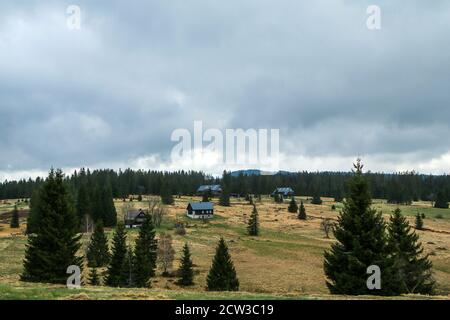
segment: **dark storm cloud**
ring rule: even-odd
[[[221,128],[280,128],[282,153],[289,154],[295,163],[295,156],[348,158],[359,154],[390,159],[400,154],[412,166],[449,152],[450,84],[450,43],[448,36],[450,25],[450,3],[443,1],[407,1],[280,1],[254,0],[223,2],[206,0],[132,1],[29,1],[22,3],[10,1],[0,4],[0,165],[0,171],[46,169],[51,165],[66,167],[125,162],[158,153],[166,162],[171,148],[170,133],[177,128],[192,128],[194,120],[204,120],[205,126]],[[371,4],[380,5],[382,15],[382,30],[370,32],[366,27],[366,7]],[[82,11],[81,31],[71,31],[66,28],[66,9],[69,4],[79,5]]]

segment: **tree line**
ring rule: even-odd
[[[130,195],[152,194],[159,195],[166,193],[174,195],[193,195],[201,184],[220,184],[229,193],[244,196],[248,194],[270,194],[276,187],[285,186],[293,187],[296,195],[303,195],[333,197],[339,200],[347,192],[345,182],[351,176],[351,172],[306,172],[287,173],[272,175],[243,175],[235,176],[228,172],[224,172],[222,177],[214,177],[198,171],[180,171],[172,172],[133,170],[129,169],[116,171],[107,169],[90,171],[89,169],[82,169],[65,178],[73,197],[77,197],[80,189],[85,188],[82,192],[93,195],[97,198],[110,194],[115,198],[126,198]],[[450,198],[450,175],[427,175],[410,172],[388,174],[368,172],[364,174],[374,198],[387,199],[390,203],[401,204],[407,204],[419,200],[448,202]],[[40,178],[15,181],[5,181],[0,184],[0,199],[31,198],[33,193],[46,179]]]

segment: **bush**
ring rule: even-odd
[[[181,235],[182,236],[186,235],[186,230],[184,224],[185,223],[180,222],[176,222],[174,228],[175,226],[175,232],[177,235]]]

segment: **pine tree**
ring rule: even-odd
[[[321,205],[323,201],[322,200],[319,193],[315,193],[313,196],[313,199],[311,200],[311,204],[320,205]]]
[[[193,284],[194,273],[193,270],[193,264],[189,247],[187,243],[186,242],[183,248],[183,255],[181,259],[181,264],[178,273],[180,277],[177,283],[182,286],[188,286]]]
[[[398,290],[398,294],[407,293],[433,294],[435,282],[432,276],[432,263],[428,260],[428,256],[423,256],[423,247],[419,241],[419,237],[411,228],[407,220],[401,213],[400,209],[396,209],[390,219],[388,230],[388,243],[390,252],[395,263],[395,273],[394,282]]]
[[[335,202],[341,202],[343,201],[343,197],[342,190],[339,188],[338,188],[335,194],[334,199]]]
[[[259,234],[259,225],[258,212],[255,205],[253,205],[253,210],[248,223],[247,230],[249,235],[252,236],[258,236]]]
[[[89,276],[89,284],[95,286],[99,286],[101,284],[100,277],[97,272],[97,271],[96,267],[92,267],[94,268],[91,268]]]
[[[112,227],[116,226],[117,222],[117,213],[115,207],[110,183],[108,183],[103,187],[101,195],[101,204],[103,208],[103,214],[102,218],[104,226],[107,227]]]
[[[216,253],[211,266],[209,273],[207,277],[207,287],[209,291],[239,291],[239,282],[237,278],[235,269],[232,261],[228,251],[228,248],[223,238],[221,238],[216,249]]]
[[[161,199],[162,203],[167,205],[171,205],[174,203],[174,199],[171,191],[166,181],[165,181],[162,183],[160,195],[161,193]]]
[[[440,208],[447,209],[449,208],[448,199],[447,200],[444,193],[441,189],[437,194],[436,200],[434,206],[436,208]]]
[[[11,219],[10,224],[10,228],[19,228],[19,213],[17,207],[17,205],[15,205],[13,210]]]
[[[421,230],[423,229],[424,224],[422,216],[419,212],[416,216],[415,223],[415,225],[416,229]]]
[[[306,211],[302,200],[299,208],[298,219],[302,220],[306,220],[307,218]]]
[[[29,215],[27,219],[26,232],[29,235],[37,232],[38,225],[41,220],[40,216],[39,215],[39,207],[38,203],[39,199],[40,187],[32,191],[32,195],[30,201],[30,208]]]
[[[83,222],[86,215],[90,215],[92,214],[89,193],[86,183],[82,183],[78,191],[77,198],[76,209],[78,218],[81,224]]]
[[[324,255],[324,268],[327,279],[327,285],[331,293],[352,295],[373,294],[377,295],[392,294],[389,290],[389,264],[385,226],[381,213],[371,208],[371,197],[368,184],[362,173],[363,166],[359,159],[354,166],[356,171],[349,183],[349,193],[344,203],[344,207],[339,216],[334,232],[337,242],[331,245],[331,250],[326,251]],[[367,286],[367,268],[372,265],[377,265],[382,271],[382,290],[369,290]]]
[[[96,224],[94,232],[91,237],[90,242],[88,246],[86,255],[88,262],[88,267],[101,267],[106,266],[109,262],[110,256],[109,254],[108,241],[107,237],[104,232],[103,226],[101,220]]]
[[[39,193],[39,199],[34,209],[40,220],[33,235],[29,235],[25,253],[24,268],[21,278],[23,281],[38,282],[61,283],[66,283],[67,277],[67,268],[71,265],[79,266],[82,270],[82,258],[76,255],[81,245],[80,242],[81,235],[78,234],[78,221],[72,200],[70,196],[64,180],[62,170],[52,170]]]
[[[202,202],[209,202],[212,195],[211,196],[211,192],[212,191],[208,190],[204,192],[202,196]]]
[[[230,196],[227,190],[224,189],[221,195],[220,194],[219,205],[224,206],[230,206]]]
[[[292,197],[290,203],[288,207],[288,212],[293,213],[297,213],[298,209],[298,206],[296,202],[294,197]]]
[[[155,238],[155,229],[151,217],[147,214],[140,229],[138,238],[136,240],[134,256],[134,280],[137,287],[150,287],[150,280],[155,274],[157,254],[157,241]]]
[[[112,243],[112,252],[109,265],[108,266],[106,274],[105,284],[112,287],[123,287],[127,286],[128,282],[128,266],[127,255],[126,232],[124,224],[120,221],[117,225],[113,238]]]

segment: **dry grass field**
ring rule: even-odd
[[[326,217],[336,219],[342,205],[324,197],[322,205],[311,205],[306,197],[296,197],[297,201],[304,200],[308,218],[305,222],[296,219],[296,214],[287,213],[288,201],[282,204],[275,204],[271,198],[263,197],[261,202],[256,201],[260,219],[261,236],[255,237],[246,236],[246,223],[253,207],[242,199],[232,199],[230,208],[218,206],[215,198],[215,218],[208,222],[190,220],[185,215],[185,209],[189,201],[198,201],[199,198],[182,197],[176,199],[175,205],[168,207],[168,213],[157,233],[165,232],[172,234],[174,247],[177,253],[174,268],[178,267],[178,261],[182,246],[186,241],[190,244],[196,273],[194,286],[185,289],[177,286],[174,278],[168,278],[158,275],[153,281],[151,289],[120,289],[104,287],[92,287],[85,285],[79,290],[70,290],[58,285],[24,283],[19,281],[26,239],[23,233],[26,224],[25,217],[21,219],[21,232],[11,230],[4,218],[4,213],[11,210],[11,204],[0,204],[0,299],[206,299],[349,299],[360,298],[369,299],[378,297],[349,297],[328,295],[323,272],[323,252],[335,239],[327,239],[320,227],[321,220]],[[432,208],[430,203],[418,202],[410,206],[400,206],[404,214],[410,216],[410,223],[414,225],[414,215],[420,212],[426,215],[424,221],[426,230],[418,232],[421,240],[434,265],[434,274],[438,283],[436,299],[450,299],[450,210]],[[205,279],[211,263],[217,241],[222,236],[227,240],[240,282],[240,293],[213,293],[205,291]],[[130,206],[145,209],[147,205],[145,197],[142,202],[130,202],[116,201],[119,220],[123,218],[124,207]],[[386,218],[397,206],[390,205],[381,200],[374,200],[374,207],[382,211]],[[186,236],[175,235],[174,224],[177,220],[187,223]],[[128,230],[128,241],[134,243],[138,230]],[[427,299],[432,297],[409,295],[395,298],[408,299]],[[84,249],[88,239],[87,235],[83,237]],[[112,237],[112,231],[108,229],[108,235]],[[336,210],[331,210],[334,203]]]

